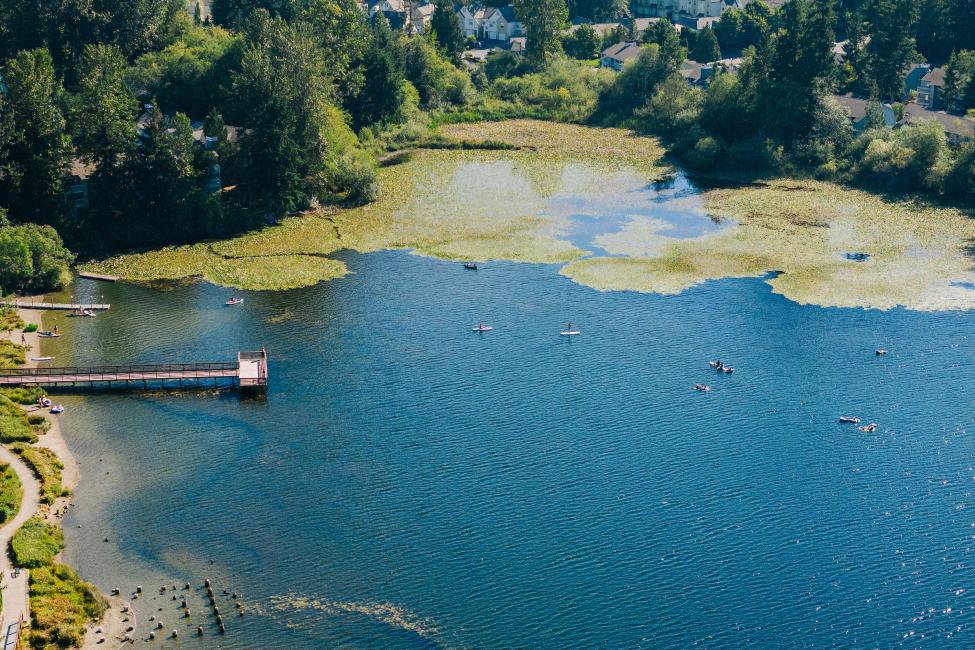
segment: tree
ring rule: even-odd
[[[717,39],[713,30],[709,27],[705,27],[698,35],[695,42],[694,48],[690,54],[690,58],[695,61],[702,63],[707,63],[715,61],[721,58],[721,51]]]
[[[524,27],[527,38],[526,47],[526,55],[537,66],[544,65],[548,58],[559,53],[561,49],[560,36],[561,30],[568,21],[568,10],[565,0],[514,0],[516,14]]]
[[[61,288],[69,266],[74,260],[74,256],[64,245],[59,235],[52,227],[33,224],[11,226],[7,224],[2,210],[0,210],[0,295],[9,292],[45,292]]]
[[[430,42],[422,38],[410,38],[402,47],[402,54],[404,75],[418,91],[422,106],[429,108],[453,104],[462,104],[466,102],[470,87],[469,77],[444,59]]]
[[[599,57],[601,41],[599,36],[590,24],[585,23],[580,25],[573,31],[563,37],[563,47],[567,55],[580,60],[591,60]]]
[[[915,29],[916,40],[918,51],[930,61],[939,63],[946,61],[955,47],[955,31],[953,21],[952,0],[922,0]]]
[[[975,75],[975,52],[967,50],[959,52],[953,52],[946,66],[944,92],[944,105],[949,112],[964,113],[969,107],[965,102],[967,89]]]
[[[374,24],[364,64],[364,84],[357,94],[347,99],[345,106],[351,115],[353,128],[359,131],[362,127],[384,122],[393,121],[397,118],[404,100],[404,76],[399,60],[399,48],[385,18],[378,14]]]
[[[132,153],[136,144],[136,136],[133,121],[137,113],[137,102],[125,85],[124,76],[126,65],[121,52],[116,46],[92,45],[86,47],[81,64],[82,72],[79,82],[79,89],[72,101],[71,119],[75,142],[82,159],[106,171],[110,168],[119,166],[124,159]]]
[[[347,97],[355,95],[366,81],[362,67],[367,64],[367,53],[371,36],[370,27],[365,15],[354,0],[304,0],[308,4],[301,14],[301,20],[309,25],[313,34],[317,36],[324,59],[326,72],[333,82],[333,97],[340,103]]]
[[[54,71],[52,58],[46,49],[22,51],[6,63],[5,80],[8,87],[8,95],[0,106],[0,111],[8,115],[9,133],[5,153],[0,154],[7,159],[6,163],[0,162],[0,167],[7,168],[7,174],[0,174],[0,205],[8,206],[15,220],[53,223],[57,221],[61,211],[62,180],[68,168],[72,144],[66,130],[66,122],[61,106],[63,91]]]
[[[679,33],[671,22],[665,19],[661,19],[651,24],[649,28],[643,33],[643,43],[648,44],[655,43],[660,46],[660,53],[663,58],[669,60],[676,68],[683,62],[687,54],[687,50],[681,45]]]
[[[678,67],[671,61],[661,56],[660,46],[655,43],[640,47],[639,57],[627,64],[611,85],[599,95],[598,110],[600,114],[618,116],[623,118],[627,117],[635,111],[644,107],[657,91],[657,86],[671,75]]]
[[[265,10],[271,17],[280,17],[286,20],[291,20],[300,12],[300,6],[298,0],[213,0],[212,7],[212,13],[213,21],[217,24],[236,29],[242,29],[253,13],[259,10]]]
[[[458,14],[454,11],[453,3],[448,0],[438,0],[431,21],[431,27],[436,38],[438,44],[446,56],[455,64],[459,64],[461,60],[461,55],[465,47],[466,40]]]
[[[869,42],[866,46],[866,67],[869,86],[875,86],[880,98],[884,100],[900,100],[904,93],[903,74],[908,64],[917,58],[913,33],[915,18],[915,9],[914,0],[870,0],[865,14],[869,21]]]

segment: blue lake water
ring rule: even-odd
[[[975,517],[973,448],[975,355],[971,314],[817,308],[788,302],[760,280],[713,281],[677,296],[601,293],[572,283],[545,264],[486,263],[475,274],[453,263],[390,252],[343,256],[355,274],[314,288],[276,293],[246,293],[242,307],[223,307],[230,291],[205,284],[160,289],[79,281],[73,292],[113,303],[110,313],[61,323],[66,334],[45,349],[63,362],[91,363],[220,360],[263,345],[269,350],[271,384],[266,401],[212,393],[146,395],[107,393],[66,397],[65,431],[84,475],[66,521],[67,560],[102,588],[146,586],[139,620],[155,614],[185,635],[180,641],[154,641],[158,647],[268,648],[865,647],[973,647]],[[240,591],[248,614],[228,619],[226,636],[216,635],[198,589],[192,595],[193,618],[176,620],[175,602],[155,594],[162,581],[200,581],[211,578],[223,611],[233,610],[222,589]],[[836,420],[853,414],[881,426],[869,435]],[[737,368],[733,375],[717,375],[706,363],[716,357]],[[578,338],[557,336],[569,319],[583,332]],[[496,328],[485,335],[469,331],[480,320]],[[202,642],[188,632],[209,622]],[[709,394],[691,390],[698,381],[714,386]]]

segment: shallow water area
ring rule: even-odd
[[[762,279],[723,280],[695,286],[676,296],[595,291],[559,276],[558,266],[490,261],[478,269],[401,252],[338,255],[353,273],[314,287],[282,292],[246,292],[243,306],[224,307],[229,290],[204,283],[158,288],[77,281],[74,296],[113,303],[109,313],[61,322],[62,338],[44,344],[61,364],[228,360],[239,350],[268,347],[272,382],[266,400],[242,399],[228,392],[95,393],[63,397],[65,435],[82,468],[82,481],[65,522],[68,561],[104,589],[145,587],[138,620],[154,615],[181,631],[180,641],[153,641],[160,647],[248,648],[613,647],[871,646],[975,644],[969,572],[972,559],[973,401],[966,388],[975,382],[975,345],[969,313],[824,308],[800,305],[772,292]],[[234,611],[224,588],[240,593],[246,615],[227,617],[227,635],[219,637],[199,585],[211,579],[221,611]],[[191,619],[178,619],[174,602],[158,586],[192,581]],[[840,414],[880,423],[872,434],[838,423]],[[717,357],[736,368],[730,376],[707,367]],[[570,319],[580,336],[557,335]],[[470,332],[480,320],[495,327],[490,333]],[[711,384],[709,394],[693,391],[694,383]]]

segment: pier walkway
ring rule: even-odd
[[[1,304],[21,309],[50,310],[73,311],[79,311],[83,309],[97,311],[101,311],[110,310],[111,304],[85,303],[56,303],[15,300],[0,303]]]
[[[101,386],[172,389],[227,385],[247,389],[265,390],[268,382],[267,355],[266,350],[238,352],[237,361],[223,362],[148,364],[139,364],[85,367],[46,367],[0,370],[0,386],[94,387]]]

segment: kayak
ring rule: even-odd
[[[31,361],[39,362],[44,361],[49,361],[54,359],[56,357],[50,356],[43,356],[41,357],[31,357]]]
[[[65,409],[62,405],[59,405],[52,408],[48,411],[52,414],[58,414],[62,413]]]
[[[483,326],[481,327],[476,327],[472,328],[472,331],[479,332],[483,332],[490,331],[494,330],[492,326]]]
[[[229,300],[225,303],[227,306],[231,306],[240,304],[244,302],[244,298],[234,298]]]
[[[558,333],[563,336],[570,336],[579,335],[582,333],[579,331],[562,331]]]
[[[42,331],[37,333],[38,336],[44,338],[56,338],[60,336],[60,335],[53,332],[46,332]]]

